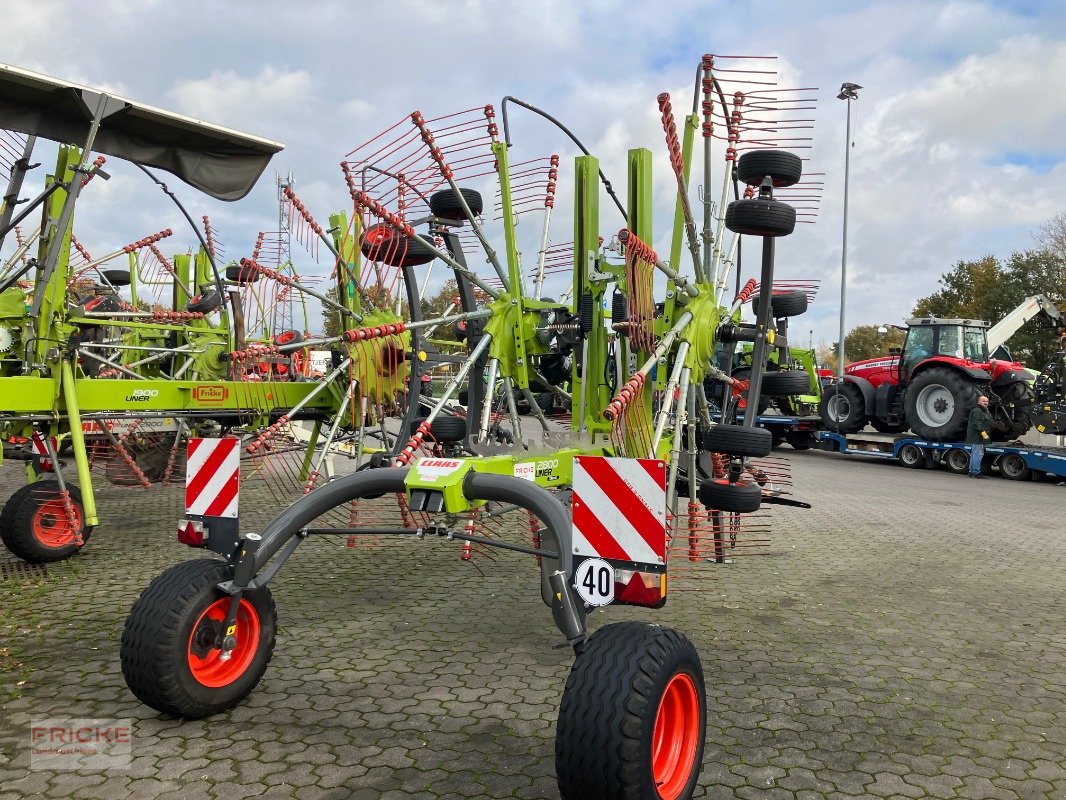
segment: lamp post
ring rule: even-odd
[[[847,101],[847,122],[845,152],[845,172],[844,193],[841,285],[837,378],[843,381],[845,354],[845,312],[846,290],[847,238],[848,204],[848,190],[849,184],[851,140],[850,127],[850,115],[851,101],[858,99],[857,90],[863,88],[855,83],[846,82],[841,85],[841,90],[836,98]]]

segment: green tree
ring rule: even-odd
[[[438,292],[430,296],[421,299],[422,313],[425,319],[442,317],[447,311],[451,314],[461,313],[461,308],[450,309],[452,304],[458,298],[458,287],[455,279],[451,278],[444,283]],[[432,338],[451,341],[458,341],[454,325],[442,325],[433,331]]]
[[[339,311],[332,307],[323,305],[322,311],[323,315],[323,328],[325,337],[337,337],[343,332],[343,328],[341,324],[341,316]],[[324,294],[336,303],[338,299],[338,290],[335,283]]]
[[[879,325],[861,325],[852,329],[845,337],[845,355],[846,363],[850,363],[889,355],[890,348],[902,348],[905,334],[902,330],[889,327],[885,333],[879,333]]]

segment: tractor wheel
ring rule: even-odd
[[[466,213],[452,189],[446,189],[435,193],[430,196],[429,203],[431,213],[438,217],[466,222]],[[483,210],[483,202],[482,195],[474,189],[460,188],[459,190],[474,216],[480,216]]]
[[[799,290],[772,294],[771,299],[771,311],[774,318],[782,318],[798,316],[806,312],[808,305],[807,293]],[[753,312],[758,316],[760,307],[758,295],[752,299]]]
[[[773,436],[770,431],[764,428],[757,428],[734,425],[720,424],[712,427],[702,435],[702,448],[711,451],[736,456],[748,456],[761,457],[769,455],[773,445]]]
[[[112,287],[123,287],[131,284],[131,274],[129,270],[112,269],[102,270],[101,274]]]
[[[256,687],[267,667],[275,645],[276,613],[273,599],[267,587],[243,592],[236,619],[236,645],[227,660],[221,660],[221,650],[214,646],[220,636],[230,600],[216,586],[233,575],[230,564],[211,558],[181,563],[162,573],[146,588],[132,608],[123,632],[120,654],[122,669],[128,687],[139,700],[160,712],[183,718],[201,718],[229,709],[243,700]]]
[[[800,156],[790,152],[773,149],[747,151],[737,161],[737,173],[739,180],[750,186],[759,186],[768,175],[771,179],[774,187],[788,187],[798,182],[802,176],[802,161]]]
[[[884,434],[894,434],[901,433],[907,430],[907,423],[902,423],[892,424],[878,418],[871,418],[869,424],[877,431]]]
[[[555,742],[557,780],[562,800],[588,800],[592,798],[616,798],[620,800],[685,800],[692,797],[701,768],[706,728],[706,696],[702,666],[694,645],[682,634],[669,628],[633,621],[605,625],[579,648],[561,699]]]
[[[74,507],[74,525],[68,520],[58,481],[39,481],[21,487],[9,498],[0,513],[0,537],[10,552],[22,560],[36,564],[60,561],[75,555],[89,538],[92,528],[85,526],[81,494],[77,486],[68,483],[67,488]],[[82,544],[78,545],[75,540],[80,528]]]
[[[909,443],[901,447],[898,454],[898,459],[903,466],[914,469],[923,469],[926,465],[925,453],[918,446]]]
[[[809,450],[815,443],[814,434],[808,431],[794,431],[786,434],[786,440],[795,450]]]
[[[819,406],[819,415],[827,430],[847,434],[858,432],[868,423],[865,411],[865,402],[861,389],[853,383],[834,383],[824,388]]]
[[[961,441],[965,436],[969,414],[977,404],[979,390],[976,383],[949,368],[943,367],[933,367],[921,373],[912,380],[905,394],[906,419],[912,431],[920,437],[933,441]]]
[[[1030,468],[1022,457],[1012,453],[1008,453],[1000,457],[999,466],[1001,476],[1009,480],[1024,481],[1030,479],[1032,472]]]
[[[944,454],[943,461],[949,471],[956,474],[967,474],[969,469],[970,454],[965,450],[957,448],[953,448]]]
[[[725,479],[716,479],[702,482],[699,487],[699,499],[706,507],[723,511],[737,513],[750,513],[758,511],[761,505],[761,489],[757,484],[742,482],[731,484]]]
[[[792,206],[776,200],[768,199],[744,199],[731,202],[727,207],[725,225],[731,231],[739,234],[775,237],[786,236],[793,232],[796,222],[796,211]]]
[[[386,223],[380,223],[370,227],[364,232],[360,249],[368,259],[396,267],[416,266],[429,263],[437,257],[432,240],[419,234],[412,237],[406,237]]]
[[[767,371],[763,373],[760,393],[764,396],[787,396],[811,393],[811,380],[808,374],[802,370],[782,370],[780,371]]]

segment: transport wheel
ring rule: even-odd
[[[864,428],[867,422],[864,397],[860,388],[853,383],[832,383],[824,389],[819,405],[819,415],[827,430],[847,434],[854,433]]]
[[[933,441],[959,441],[964,438],[969,414],[976,405],[979,394],[978,385],[950,368],[934,367],[921,373],[913,379],[905,395],[906,418],[913,432],[923,438]]]
[[[225,275],[227,280],[238,283],[242,285],[258,281],[261,275],[258,270],[242,267],[236,264],[232,264],[225,268]]]
[[[416,266],[429,263],[437,257],[431,240],[417,233],[414,237],[406,237],[386,223],[378,223],[366,229],[362,237],[361,252],[368,258],[390,266],[401,267]]]
[[[733,201],[729,204],[726,211],[725,225],[732,232],[749,235],[777,237],[789,235],[793,232],[796,222],[796,211],[792,206],[776,200],[768,199],[745,199]]]
[[[808,307],[808,300],[806,292],[800,291],[792,291],[788,292],[776,293],[771,295],[771,309],[773,318],[784,318],[797,316],[805,313]],[[759,297],[755,296],[752,301],[753,312],[758,316],[759,310]]]
[[[970,455],[966,450],[955,448],[945,452],[943,460],[949,471],[958,474],[968,474]]]
[[[276,612],[273,599],[267,587],[243,592],[236,620],[237,644],[228,660],[221,659],[222,651],[215,646],[231,600],[216,587],[232,576],[232,566],[216,559],[202,559],[179,564],[162,573],[147,587],[135,603],[126,622],[121,643],[121,665],[127,685],[138,699],[160,712],[183,718],[202,718],[236,706],[255,688],[267,668],[275,644]]]
[[[461,417],[448,415],[438,415],[430,425],[430,435],[439,442],[460,442],[466,437],[467,429],[467,420]],[[426,417],[418,417],[411,421],[410,435],[413,435],[421,424],[425,422]]]
[[[756,484],[739,481],[733,485],[723,478],[702,482],[699,487],[698,494],[700,500],[707,508],[736,513],[751,513],[757,511],[761,505],[761,488]]]
[[[11,495],[0,513],[0,537],[8,550],[21,559],[30,563],[48,563],[66,559],[77,553],[89,538],[92,528],[85,526],[81,494],[77,486],[68,483],[67,487],[74,507],[74,525],[68,517],[57,481],[39,481],[21,487]],[[82,544],[78,545],[74,539],[80,530]]]
[[[901,447],[898,456],[900,463],[909,468],[917,469],[921,469],[925,467],[925,456],[922,450],[914,444],[906,444]]]
[[[214,289],[210,289],[194,297],[187,303],[186,310],[190,312],[210,313],[220,308],[222,304],[222,298],[218,291]]]
[[[769,455],[773,445],[773,434],[765,428],[754,428],[737,425],[720,425],[713,426],[702,435],[702,448],[714,452],[737,456],[748,456],[761,457]]]
[[[1002,477],[1011,480],[1022,481],[1030,479],[1031,475],[1031,470],[1022,457],[1016,454],[1009,453],[1002,456],[999,462],[999,466]]]
[[[433,215],[447,219],[466,221],[466,214],[453,190],[447,189],[432,194],[429,200],[430,210]],[[466,188],[458,189],[475,216],[480,216],[483,210],[483,202],[482,195],[475,190]]]
[[[739,180],[750,186],[760,186],[765,177],[770,176],[774,187],[788,187],[798,182],[802,176],[802,161],[800,156],[790,152],[779,150],[764,149],[745,152],[739,158],[737,164],[737,173]]]
[[[129,270],[111,269],[101,271],[102,276],[114,287],[121,287],[131,285],[131,274]]]
[[[760,392],[763,396],[786,396],[802,394],[808,394],[811,390],[811,380],[808,374],[802,370],[764,371]]]
[[[580,647],[562,696],[556,732],[556,771],[561,800],[590,800],[595,797],[622,800],[685,800],[692,797],[701,768],[706,728],[706,695],[702,667],[697,651],[688,638],[670,628],[633,621],[605,625]]]
[[[901,423],[893,424],[877,418],[871,418],[869,424],[878,432],[886,434],[893,434],[900,433],[907,430],[907,423]]]
[[[813,434],[808,431],[794,431],[786,434],[786,439],[791,446],[797,450],[809,450],[815,443],[815,439]]]

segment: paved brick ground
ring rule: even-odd
[[[105,523],[79,558],[49,568],[44,578],[0,581],[0,746],[0,798],[382,798],[555,797],[552,728],[570,661],[539,599],[527,558],[502,554],[482,578],[458,560],[455,548],[432,543],[354,552],[327,541],[305,544],[274,586],[282,628],[273,661],[261,685],[243,705],[221,717],[186,724],[158,716],[130,696],[118,665],[118,639],[130,604],[152,576],[191,553],[172,540],[181,494],[174,490],[133,491],[108,488],[101,495]],[[792,461],[798,494],[814,503],[814,510],[775,509],[774,555],[710,569],[702,590],[677,593],[660,613],[611,608],[591,622],[639,617],[677,626],[697,642],[708,678],[710,727],[699,796],[718,798],[1066,798],[1066,602],[1062,572],[1066,554],[1066,487],[966,478],[783,449]],[[131,717],[135,722],[133,769],[101,774],[28,771],[29,720],[48,717]],[[15,464],[0,471],[0,497],[18,485]]]

